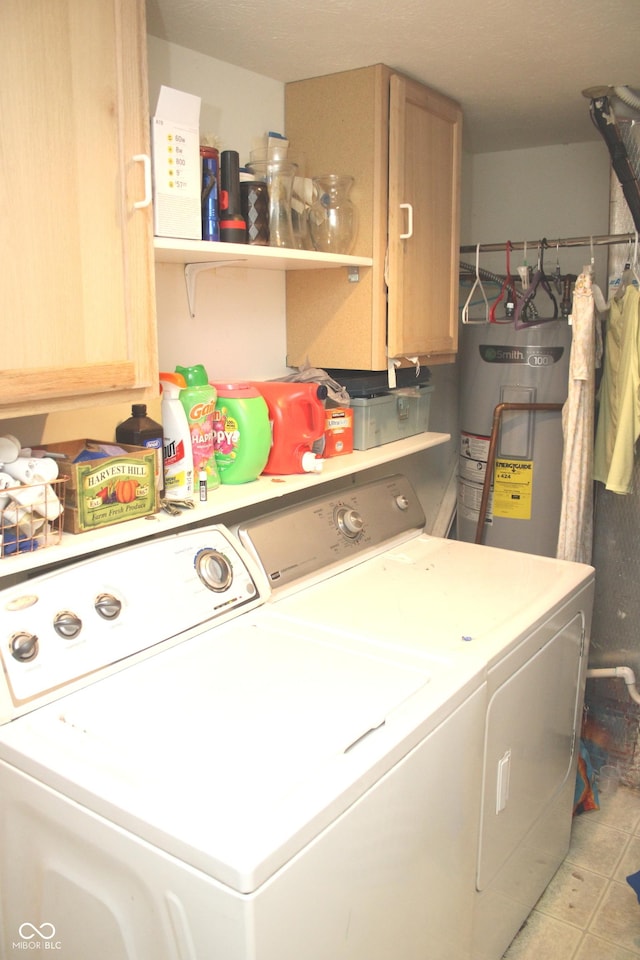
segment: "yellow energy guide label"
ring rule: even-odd
[[[527,520],[531,518],[533,465],[533,461],[525,460],[495,460],[493,499],[493,517],[498,517]]]

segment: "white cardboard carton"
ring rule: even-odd
[[[201,217],[201,174],[199,134],[200,97],[165,86],[161,86],[155,113],[151,125],[151,137],[153,164],[154,204],[154,232],[156,236],[200,240],[202,236]]]

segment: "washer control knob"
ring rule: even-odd
[[[103,593],[96,597],[94,607],[99,616],[108,621],[117,619],[122,609],[122,604],[121,600],[111,594]]]
[[[39,642],[37,636],[24,632],[18,632],[11,637],[10,644],[11,655],[17,660],[21,662],[28,662],[34,659],[38,655],[39,649]]]
[[[233,572],[230,562],[224,555],[214,548],[204,548],[197,553],[195,560],[195,567],[199,578],[207,588],[215,592],[223,592],[229,588],[233,580]]]
[[[82,621],[77,615],[70,611],[61,611],[55,615],[53,623],[55,632],[61,637],[65,639],[72,639],[79,635],[82,628]]]
[[[409,509],[409,501],[405,494],[399,494],[395,499],[396,505],[401,511],[405,511]]]
[[[364,524],[362,517],[358,511],[348,507],[344,506],[338,508],[336,516],[339,530],[345,536],[351,539],[355,539],[362,532]]]

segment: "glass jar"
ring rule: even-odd
[[[313,178],[314,199],[309,212],[309,231],[314,250],[345,255],[350,253],[356,238],[357,228],[357,212],[349,196],[354,181],[353,177],[331,174]]]

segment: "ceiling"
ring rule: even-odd
[[[639,91],[640,0],[539,0],[527,6],[512,0],[388,0],[324,0],[323,4],[294,0],[147,0],[147,21],[149,34],[282,82],[286,82],[382,62],[460,101],[465,116],[465,148],[476,153],[596,140],[599,136],[589,118],[589,102],[581,90],[599,85],[626,85]]]

